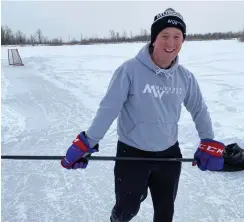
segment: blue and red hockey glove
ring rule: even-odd
[[[194,159],[195,158],[197,163],[196,163],[199,168],[204,171],[207,170],[213,171],[220,170],[223,168],[224,164],[223,151],[224,153],[225,146],[223,143],[210,139],[202,139],[199,146],[194,155]]]
[[[88,160],[83,158],[91,155],[92,153],[97,152],[99,151],[98,147],[100,146],[98,144],[93,148],[90,147],[89,143],[85,134],[85,132],[81,132],[72,143],[72,144],[68,149],[65,157],[61,160],[61,164],[64,168],[69,169],[76,169],[81,168],[85,169],[86,168],[88,164]]]

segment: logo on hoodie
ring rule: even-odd
[[[165,93],[166,94],[168,95],[170,94],[174,94],[178,95],[177,94],[181,95],[182,93],[182,88],[174,87],[168,87],[164,86],[152,85],[146,84],[142,93],[144,94],[149,93],[147,94],[151,94],[156,98],[157,98],[161,99]]]

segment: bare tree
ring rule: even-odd
[[[25,44],[26,42],[26,38],[24,34],[19,30],[18,30],[15,35],[16,44]]]
[[[6,44],[6,37],[5,30],[4,26],[1,26],[1,44],[4,45]]]
[[[34,35],[30,35],[30,37],[29,41],[32,46],[33,46],[37,43],[36,36]]]
[[[116,32],[116,38],[117,40],[120,39],[120,35],[119,32]]]
[[[140,35],[146,39],[148,35],[147,30],[145,29],[141,29],[140,31]]]
[[[122,36],[125,40],[127,37],[127,33],[124,29]]]
[[[243,27],[243,31],[240,32],[239,42],[240,40],[240,42],[244,42],[244,29]]]
[[[37,38],[39,44],[42,44],[43,39],[43,35],[40,29],[39,28],[36,32]]]
[[[12,30],[7,26],[5,26],[5,36],[6,44],[15,44],[15,40]]]
[[[43,40],[43,44],[49,44],[49,40],[47,36],[46,38],[44,35]]]
[[[51,40],[50,44],[53,45],[62,45],[63,43],[61,36],[60,38],[55,38]]]
[[[110,36],[113,41],[115,38],[115,31],[114,30],[110,30]]]
[[[79,41],[75,39],[77,38],[73,37],[70,42],[72,44],[77,44]]]

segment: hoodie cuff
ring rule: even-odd
[[[93,147],[94,149],[95,145],[97,145],[99,141],[92,139],[88,136],[87,135],[87,139],[89,144],[92,149]]]

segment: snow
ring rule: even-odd
[[[2,47],[2,69],[1,74],[2,86],[2,155],[64,155],[71,142],[77,133],[88,128],[103,96],[113,73],[120,64],[137,53],[144,43],[79,46],[63,46],[17,47],[24,63],[25,67],[14,67],[8,66],[7,57],[7,47]],[[2,221],[7,222],[53,221],[66,222],[70,221],[91,222],[104,222],[109,221],[110,212],[114,204],[113,162],[107,162],[90,161],[88,168],[84,170],[69,171],[62,168],[59,161],[44,161],[2,160]],[[214,41],[188,42],[184,43],[180,56],[180,62],[187,68],[194,73],[198,80],[212,117],[216,138],[227,144],[235,142],[244,148],[244,99],[244,44],[234,40]],[[221,173],[217,172],[203,172],[189,163],[183,163],[183,167],[175,207],[174,222],[227,222],[242,222],[244,217],[244,172]],[[179,124],[179,139],[182,151],[184,157],[192,157],[198,143],[198,136],[189,113],[183,108],[182,114]],[[97,155],[115,155],[117,138],[115,121],[100,144],[100,151]],[[139,222],[152,221],[153,211],[150,195],[142,204],[139,213],[132,221]]]

